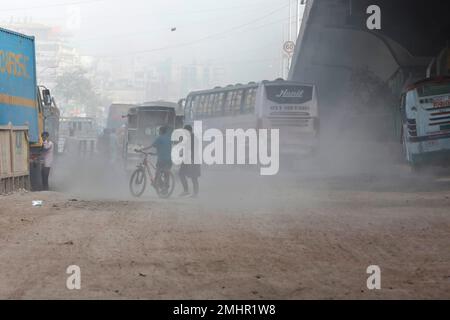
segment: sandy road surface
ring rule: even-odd
[[[202,196],[198,199],[184,199],[160,200],[150,193],[140,200],[129,199],[123,184],[113,184],[110,197],[105,194],[96,195],[94,190],[102,190],[98,178],[89,180],[91,184],[69,192],[18,193],[0,198],[0,298],[142,298],[146,299],[199,298],[237,299],[368,298],[450,298],[450,186],[444,181],[413,182],[377,176],[278,178],[255,177],[254,173],[231,171],[204,174]],[[380,265],[382,272],[382,291],[369,291],[366,287],[366,267],[372,264]],[[65,269],[72,264],[80,265],[82,273],[82,290],[67,291]],[[31,200],[44,199],[44,207],[31,207]]]

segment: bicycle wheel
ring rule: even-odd
[[[145,170],[143,168],[139,168],[135,170],[131,176],[130,180],[129,187],[131,194],[135,197],[139,197],[144,193],[146,186],[147,181],[146,176]]]
[[[155,188],[157,193],[160,198],[167,198],[171,196],[174,190],[175,186],[175,178],[172,172],[167,172],[166,175],[163,174],[158,184]],[[168,181],[164,180],[168,178]]]

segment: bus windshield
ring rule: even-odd
[[[450,94],[450,82],[445,82],[441,83],[428,83],[421,86],[417,88],[417,90],[419,97],[437,96],[438,95]]]
[[[168,126],[173,128],[175,121],[175,114],[174,110],[168,111],[159,111],[141,110],[136,113],[128,116],[129,142],[137,144],[149,144],[158,135],[158,131],[161,126]]]

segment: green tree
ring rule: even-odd
[[[56,85],[54,89],[55,96],[60,100],[64,101],[63,108],[82,108],[88,113],[95,114],[97,110],[103,103],[103,98],[95,91],[91,82],[87,77],[85,71],[79,69],[73,71],[64,73],[56,79]]]

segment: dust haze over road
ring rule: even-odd
[[[287,102],[272,104],[257,103],[264,96],[263,87],[284,85],[290,58],[280,51],[286,40],[300,41],[311,37],[291,39],[292,15],[290,1],[234,0],[229,3],[206,1],[136,1],[126,6],[118,0],[66,2],[58,5],[27,0],[19,0],[0,9],[0,20],[10,20],[11,29],[37,37],[37,57],[36,78],[51,90],[60,109],[60,139],[103,142],[103,153],[112,153],[137,142],[140,130],[154,129],[132,124],[130,112],[106,117],[107,105],[128,106],[161,99],[176,101],[192,92],[179,115],[209,120],[218,125],[252,126],[256,124],[276,128],[276,121],[261,115],[272,108],[282,110],[279,120],[299,109],[312,128],[305,140],[316,134],[320,122],[318,152],[296,160],[281,158],[280,172],[273,176],[261,176],[257,166],[202,166],[199,198],[177,197],[182,190],[178,179],[172,198],[160,199],[150,185],[140,199],[132,197],[129,190],[129,177],[120,161],[113,161],[100,151],[88,157],[75,153],[58,154],[51,169],[50,192],[18,192],[0,197],[0,299],[403,299],[450,299],[450,173],[448,169],[432,168],[419,174],[412,172],[402,159],[400,139],[395,138],[393,120],[400,112],[398,95],[374,71],[347,54],[341,54],[346,64],[336,63],[347,43],[359,54],[361,41],[347,42],[318,33],[317,46],[330,43],[330,50],[311,50],[312,64],[302,63],[310,74],[317,68],[324,76],[326,87],[313,79],[306,81],[317,87],[317,107],[312,88],[310,102],[288,102],[305,94],[285,88],[278,96]],[[75,125],[63,136],[63,122],[72,117],[94,118],[100,128],[89,127],[93,136],[75,136]],[[66,269],[72,265],[80,266],[81,290],[68,290]],[[367,267],[377,265],[381,271],[381,290],[369,290]],[[398,59],[387,59],[378,45],[361,51],[376,55],[374,70]],[[291,131],[282,142],[296,149],[303,136]],[[392,82],[400,87],[408,73],[399,67]],[[280,128],[303,127],[294,117],[282,123]],[[330,20],[353,22],[352,1],[349,15]],[[12,11],[38,19],[10,19]],[[107,119],[128,121],[126,125],[110,126]],[[303,27],[319,25],[301,17]],[[36,29],[47,30],[51,37],[35,34]],[[332,105],[326,105],[323,92],[331,95]],[[341,28],[330,28],[327,20],[327,29],[339,35]],[[101,137],[95,137],[105,124],[107,129]],[[32,206],[33,200],[43,200],[42,206]],[[12,91],[10,100],[22,101]],[[71,26],[63,27],[67,20],[73,20]],[[296,22],[300,21],[300,12],[297,7]],[[209,88],[204,95],[194,94]]]
[[[256,168],[229,167],[202,168],[201,193],[198,199],[175,197],[181,190],[178,182],[173,198],[168,200],[158,199],[154,192],[148,191],[138,200],[129,195],[127,177],[120,168],[107,164],[101,159],[59,159],[51,179],[59,192],[26,193],[3,197],[0,224],[0,298],[132,298],[155,299],[193,298],[246,299],[356,298],[362,299],[397,298],[450,298],[450,215],[450,183],[431,175],[413,176],[403,165],[388,161],[380,162],[383,145],[374,156],[368,157],[365,149],[359,152],[351,148],[342,153],[319,153],[318,157],[305,159],[294,172],[282,167],[278,176],[262,177]],[[65,269],[72,264],[79,265],[82,271],[82,290],[67,291]],[[382,271],[382,290],[369,291],[366,286],[366,267],[378,264]],[[324,149],[341,148],[346,143],[331,139]],[[30,202],[36,198],[44,200],[44,207],[34,208]]]

